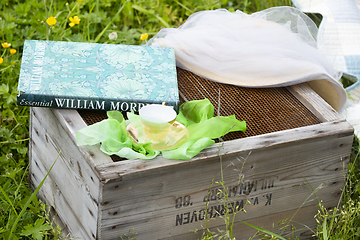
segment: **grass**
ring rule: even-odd
[[[20,70],[21,54],[25,39],[92,42],[136,45],[145,43],[140,38],[142,34],[146,33],[151,37],[164,27],[178,27],[193,13],[198,11],[221,8],[226,8],[232,11],[237,9],[250,13],[274,6],[291,5],[291,0],[238,0],[234,1],[222,0],[199,0],[187,1],[173,0],[85,0],[81,1],[51,0],[18,0],[15,5],[13,0],[0,0],[0,43],[11,43],[11,47],[5,44],[0,48],[0,189],[0,239],[56,239],[59,229],[50,225],[48,212],[45,205],[35,198],[28,186],[28,178],[29,108],[16,106],[17,84]],[[355,239],[359,234],[359,196],[360,192],[359,173],[359,143],[356,138],[352,153],[352,163],[349,167],[347,184],[342,196],[343,204],[342,209],[330,211],[324,208],[319,203],[319,213],[317,217],[319,224],[316,233],[318,239]],[[228,224],[230,232],[233,219],[224,219]],[[56,18],[56,23],[49,21],[50,25],[46,22],[51,17]]]

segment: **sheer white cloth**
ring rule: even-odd
[[[342,108],[346,100],[346,93],[339,81],[341,74],[333,68],[332,63],[316,49],[316,38],[318,29],[311,19],[299,10],[291,7],[275,7],[248,15],[240,11],[230,12],[224,9],[197,12],[190,16],[185,23],[178,28],[164,28],[146,44],[146,45],[169,47],[173,47],[175,51],[177,66],[191,71],[201,76],[214,81],[246,87],[277,87],[312,81],[312,88],[320,90],[317,92],[337,110]]]

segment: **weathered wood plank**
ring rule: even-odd
[[[59,158],[62,159],[61,166],[64,168],[62,174],[71,174],[71,182],[80,186],[84,185],[87,190],[94,196],[98,196],[100,193],[100,188],[97,174],[86,161],[81,161],[85,158],[77,151],[76,146],[77,145],[69,144],[69,136],[65,134],[62,127],[57,123],[56,119],[49,109],[43,108],[34,108],[33,127],[32,131],[35,132],[32,134],[33,140],[32,151],[39,153],[42,158],[43,163],[50,167],[52,165],[48,160],[47,156],[57,156],[61,150]]]
[[[266,134],[247,138],[228,141],[220,147],[215,144],[202,151],[199,155],[188,161],[178,161],[165,159],[160,156],[155,159],[150,161],[146,160],[128,160],[117,162],[99,165],[96,168],[100,175],[100,179],[105,182],[120,178],[124,179],[131,179],[143,176],[170,170],[187,168],[195,166],[197,164],[203,164],[208,161],[213,161],[218,157],[220,149],[226,155],[259,149],[267,148],[287,143],[296,145],[300,141],[308,139],[312,139],[316,140],[327,136],[331,138],[334,135],[341,134],[341,136],[346,135],[352,138],[353,132],[352,126],[347,122],[343,120],[338,121],[327,122],[316,125]]]
[[[53,180],[51,176],[48,176],[47,180],[45,181],[38,194],[39,198],[50,207],[51,207],[55,210],[57,215],[61,220],[61,225],[65,225],[63,231],[66,232],[71,233],[71,236],[76,238],[83,239],[96,239],[89,235],[84,229],[80,221],[69,206],[69,204],[64,197],[61,190],[58,187],[55,180]],[[34,159],[39,159],[35,153],[33,153],[34,160],[31,164],[30,169],[31,175],[29,176],[33,188],[36,188],[40,183],[47,173],[47,169],[42,165],[41,161],[38,161]]]
[[[103,222],[102,239],[112,239],[117,235],[125,234],[131,229],[137,233],[137,239],[160,239],[167,236],[174,236],[202,227],[199,220],[203,220],[205,208],[203,200],[207,195],[206,190],[201,193],[195,192],[189,192],[184,195],[179,195],[156,197],[157,191],[146,191],[141,188],[136,191],[143,191],[145,196],[153,196],[153,199],[134,198],[133,203],[126,202],[121,206],[117,208],[111,208],[104,212]],[[245,205],[247,199],[251,202],[245,207],[247,214],[239,213],[236,220],[240,220],[247,221],[267,216],[276,223],[284,219],[277,219],[272,215],[280,213],[285,213],[294,209],[300,207],[307,197],[311,195],[311,191],[301,186],[294,186],[289,189],[285,185],[281,187],[259,190],[248,195],[230,197],[230,202],[236,206]],[[213,194],[209,197],[214,199],[209,206],[209,211],[213,219],[210,221],[209,226],[214,228],[224,225],[224,221],[220,218],[220,214],[216,214],[216,211],[222,212],[222,205]],[[335,195],[340,192],[339,187],[329,186],[325,187],[316,194],[322,199],[331,199],[337,201],[339,196]],[[180,208],[180,198],[182,198],[182,202],[189,202]],[[311,201],[303,206],[309,206],[314,205],[315,201]],[[325,180],[337,181],[341,184],[341,179],[330,179]],[[119,195],[127,195],[128,191],[122,191]],[[258,224],[265,225],[269,225],[258,220]],[[176,184],[168,181],[168,185],[174,186]],[[312,182],[314,189],[317,183]],[[315,210],[309,217],[315,215]],[[310,224],[306,220],[303,224]],[[132,189],[138,188],[133,186]],[[127,188],[126,184],[123,188]],[[184,189],[180,188],[180,192]],[[171,207],[168,203],[172,203]],[[200,215],[195,214],[199,212]]]
[[[313,217],[314,213],[317,213],[318,207],[315,205],[307,207],[302,207],[300,211],[295,210],[283,212],[271,215],[261,217],[245,221],[245,222],[281,235],[286,238],[294,236],[298,236],[300,240],[312,239],[314,233],[309,229],[315,229],[317,225],[316,221]],[[255,235],[256,231],[252,228],[246,225],[239,221],[235,221],[233,229],[236,239],[249,239]],[[180,235],[165,237],[164,240],[201,239],[202,235],[201,229],[196,233],[189,231]],[[293,230],[288,227],[283,231],[279,229],[287,224],[290,224],[297,229]],[[328,202],[322,205],[326,206],[324,207],[329,207],[337,205],[337,201],[334,202]],[[292,221],[289,221],[284,224],[279,225],[278,219],[284,220],[292,218]],[[224,230],[224,226],[220,227],[215,227],[210,229],[211,231],[216,233],[218,229]],[[203,225],[205,226],[207,222],[203,221]],[[262,239],[259,237],[255,237],[254,239]]]
[[[48,109],[51,110],[65,131],[72,141],[71,145],[72,144],[76,146],[76,139],[75,135],[77,131],[87,126],[84,121],[76,110],[62,109]],[[78,147],[81,152],[85,158],[88,162],[90,166],[96,166],[100,164],[113,162],[111,158],[100,150],[98,145],[94,146],[82,146]]]
[[[288,90],[304,105],[320,120],[324,122],[330,121],[334,121],[338,120],[343,119],[336,111],[336,110],[331,107],[331,106],[305,83],[302,84],[294,85],[287,87]]]
[[[97,175],[87,163],[77,149],[75,145],[69,144],[70,139],[49,109],[43,108],[34,108],[32,111],[32,142],[31,146],[32,156],[32,164],[43,164],[46,172],[50,168],[57,155],[61,151],[59,158],[50,175],[64,199],[62,203],[67,206],[57,206],[61,208],[70,208],[74,213],[82,224],[82,227],[91,235],[96,236],[97,223],[98,217],[98,204],[100,197],[100,183]]]

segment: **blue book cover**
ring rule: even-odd
[[[18,86],[19,95],[16,103],[21,106],[46,107],[76,109],[105,110],[105,111],[116,110],[125,112],[132,111],[138,112],[141,107],[147,104],[161,103],[165,102],[167,106],[172,106],[178,112],[179,102],[179,96],[176,71],[175,54],[173,48],[127,45],[69,42],[29,40],[25,40]]]

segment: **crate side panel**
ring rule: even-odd
[[[65,132],[52,113],[50,109],[44,108],[34,108],[32,112],[33,115],[32,120],[32,155],[36,154],[37,158],[37,162],[41,162],[45,166],[45,171],[49,170],[53,162],[59,153],[59,157],[54,167],[50,173],[51,177],[61,192],[68,206],[72,210],[84,229],[91,235],[96,236],[96,232],[98,220],[98,204],[100,196],[100,182],[97,176],[78,150],[69,137]],[[60,212],[60,206],[57,206]]]
[[[81,223],[73,211],[64,197],[61,190],[57,187],[56,181],[53,180],[51,175],[47,177],[47,178],[39,191],[37,195],[41,200],[49,206],[53,208],[56,212],[57,217],[61,219],[61,225],[64,225],[63,232],[71,233],[71,237],[82,239],[96,239],[93,237],[88,235],[88,233],[83,228]],[[30,179],[33,190],[38,186],[47,173],[47,169],[43,166],[36,153],[33,152],[31,161],[30,172]]]
[[[268,230],[286,238],[295,235],[301,240],[312,239],[314,234],[312,230],[316,229],[317,225],[315,218],[310,216],[317,212],[319,206],[313,205],[311,206],[301,208],[301,211],[293,210],[257,218],[245,221],[245,222],[264,229]],[[235,221],[233,227],[234,236],[238,239],[246,240],[249,239],[261,239],[261,237],[254,237],[256,230],[253,228],[239,221]],[[167,237],[163,238],[163,240],[201,239],[203,235],[203,229],[199,229],[195,232],[190,230],[186,233],[180,235]],[[214,233],[218,233],[218,229],[222,230],[226,230],[224,226],[218,227],[208,229]],[[330,208],[334,206],[339,202],[327,202],[322,205]],[[203,221],[203,226],[206,226],[206,220]],[[295,226],[295,229],[290,228]]]
[[[246,214],[238,213],[237,220],[249,220],[293,210],[303,206],[316,205],[309,183],[313,189],[318,189],[316,194],[321,199],[328,201],[337,202],[344,184],[343,168],[346,172],[353,135],[347,134],[328,135],[318,138],[312,138],[255,149],[251,153],[242,151],[222,154],[223,174],[230,200],[230,205],[240,208],[246,205]],[[104,185],[102,208],[102,239],[113,239],[117,236],[128,233],[131,228],[136,234],[137,239],[156,239],[179,235],[189,231],[201,228],[200,220],[205,216],[205,202],[209,200],[210,227],[218,227],[224,224],[220,214],[222,206],[219,196],[221,186],[215,182],[220,180],[221,173],[220,169],[219,158],[214,157],[205,163],[195,165],[186,169],[181,168],[129,180],[113,180]],[[308,217],[312,219],[316,212],[312,212]],[[209,191],[211,183],[214,178],[214,183]]]
[[[176,195],[159,198],[155,197],[151,200],[141,201],[141,197],[118,207],[109,210],[103,213],[102,239],[114,239],[119,235],[128,233],[131,230],[137,233],[137,239],[155,239],[178,235],[193,230],[201,228],[201,224],[207,211],[211,219],[209,226],[215,228],[223,226],[225,222],[221,218],[223,210],[222,204],[217,197],[219,193],[220,186],[216,185],[211,190],[209,207],[206,211],[204,199],[208,196],[206,191],[196,192],[185,192],[183,189],[183,194]],[[308,196],[312,198],[303,206],[310,206],[315,203],[308,186],[302,183],[289,189],[278,187],[278,189],[272,187],[272,180],[269,181],[271,185],[267,185],[267,189],[261,189],[262,182],[258,185],[248,186],[254,181],[246,181],[246,186],[242,185],[225,185],[228,190],[230,187],[233,192],[229,200],[230,206],[245,208],[246,214],[241,211],[236,217],[236,221],[247,221],[257,219],[259,222],[261,217],[266,216],[273,220],[275,224],[284,219],[277,219],[270,216],[282,211],[288,211],[301,206]],[[330,185],[322,185],[322,189],[317,192],[317,196],[322,199],[338,199],[340,191],[338,186]],[[324,180],[341,183],[342,179],[338,178]],[[307,216],[309,220],[316,214],[316,210]],[[322,182],[313,182],[310,183],[315,186],[321,186]],[[253,192],[248,195],[246,187]],[[235,196],[236,186],[238,189],[238,194]],[[246,192],[239,193],[239,192],[241,188]],[[255,193],[254,187],[259,188]],[[306,222],[303,224],[310,224]]]

